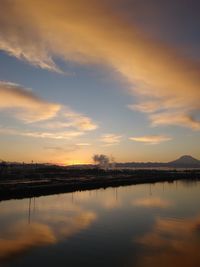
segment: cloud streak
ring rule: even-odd
[[[98,127],[97,123],[93,122],[92,119],[87,116],[84,115],[73,111],[67,107],[63,106],[56,119],[57,120],[53,119],[46,122],[44,122],[37,124],[40,128],[44,128],[52,130],[53,129],[57,129],[74,128],[78,130],[87,131],[89,131],[96,130]]]
[[[200,130],[200,121],[196,120],[193,116],[187,115],[186,113],[176,112],[166,112],[162,113],[152,114],[150,116],[151,123],[152,121],[152,126],[167,125],[175,125],[184,126],[190,128],[194,130]]]
[[[155,40],[146,37],[138,27],[125,21],[118,14],[113,11],[113,1],[106,1],[88,0],[84,1],[78,0],[73,1],[67,0],[58,0],[56,3],[51,1],[42,0],[42,5],[40,0],[22,0],[18,1],[2,0],[1,4],[0,19],[0,27],[1,31],[0,42],[0,48],[10,54],[20,59],[24,59],[32,64],[48,70],[60,72],[59,68],[55,63],[54,58],[59,58],[84,64],[87,63],[102,63],[110,66],[129,81],[131,94],[138,96],[138,104],[132,106],[131,108],[150,114],[150,120],[152,114],[166,116],[166,114],[173,119],[173,125],[179,125],[194,128],[194,123],[199,125],[200,121],[196,120],[192,123],[182,123],[179,118],[179,113],[184,113],[186,120],[198,113],[200,109],[199,98],[200,100],[200,66],[195,62],[187,58],[180,54],[173,48],[162,44]],[[162,113],[160,113],[160,107],[162,107]],[[156,125],[155,120],[151,121]],[[173,117],[177,115],[176,119]]]
[[[134,137],[130,137],[129,140],[137,142],[139,142],[153,145],[160,144],[160,143],[172,140],[172,138],[170,137],[165,136],[161,135],[150,135],[148,136],[142,136]]]
[[[12,83],[8,82],[0,81],[0,110],[6,112],[17,119],[29,124],[36,125],[43,128],[52,130],[59,129],[70,128],[75,129],[82,132],[94,130],[99,126],[91,120],[92,119],[84,115],[74,111],[71,108],[61,104],[49,102],[39,97],[30,90],[23,87],[17,84]],[[24,135],[31,135],[39,137],[47,137],[54,138],[56,134],[52,133],[51,134],[43,132],[44,133],[24,133]],[[63,131],[57,136],[61,136],[59,138],[66,136],[65,132]]]
[[[100,141],[106,144],[104,145],[112,145],[120,143],[122,137],[121,135],[113,134],[106,134],[102,135],[102,136],[100,140],[102,140]]]
[[[64,139],[68,140],[73,138],[78,137],[84,134],[84,132],[75,131],[53,132],[48,132],[30,131],[25,131],[17,129],[12,128],[0,127],[0,134],[11,135],[16,135],[35,138],[55,139],[60,140]]]
[[[68,120],[69,122],[68,126],[73,127],[80,130],[87,131],[94,130],[98,128],[97,124],[93,123],[91,119],[88,117],[81,114],[77,113],[73,111],[68,108],[64,115]]]
[[[38,97],[31,91],[22,87],[20,85],[7,82],[0,81],[0,109],[8,111],[13,114],[13,116],[26,122],[34,122],[42,120],[47,120],[51,118],[56,116],[58,112],[61,108],[61,105],[55,103],[51,103],[44,100]]]
[[[88,143],[77,143],[76,146],[80,147],[89,146],[92,144]]]

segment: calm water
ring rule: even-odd
[[[189,183],[178,182],[173,184],[163,183],[158,183],[154,185],[136,185],[123,187],[63,194],[29,199],[5,201],[0,202],[0,266],[13,267],[49,266],[64,267],[89,266],[93,267],[122,266],[146,267],[157,266],[196,267],[200,266],[200,182]]]

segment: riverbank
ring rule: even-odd
[[[20,173],[24,175],[10,174],[7,178],[5,174],[1,177],[0,188],[0,200],[17,199],[55,194],[85,190],[97,189],[102,188],[122,186],[134,184],[138,184],[162,182],[173,182],[177,180],[196,180],[200,179],[200,170],[124,170],[102,170],[98,169],[80,170],[73,170],[60,171],[56,170],[45,172],[44,170],[39,173]]]

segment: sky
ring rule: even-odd
[[[139,161],[169,161],[187,153],[200,159],[198,144],[200,140],[200,24],[199,14],[200,4],[198,0],[80,0],[1,0],[0,9],[0,159],[8,161],[43,162],[62,164],[72,164],[91,163],[93,154],[105,154],[114,158],[116,162]]]

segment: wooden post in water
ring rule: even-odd
[[[30,224],[31,220],[31,198],[29,198],[29,202],[28,215],[28,224]]]

